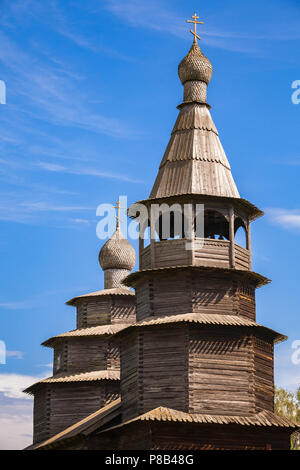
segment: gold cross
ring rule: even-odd
[[[120,201],[118,200],[116,204],[116,206],[112,206],[116,209],[117,209],[117,216],[114,217],[117,219],[117,230],[120,226],[120,222],[123,222],[120,217],[120,210],[125,208],[120,206]]]
[[[204,22],[197,21],[199,18],[195,12],[193,16],[192,15],[193,20],[187,20],[188,23],[193,23],[194,25],[194,31],[192,30],[189,31],[194,35],[194,42],[197,43],[197,39],[195,38],[201,39],[200,36],[197,35],[197,24],[204,24]]]

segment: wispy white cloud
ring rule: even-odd
[[[68,167],[61,165],[45,162],[37,162],[36,165],[41,168],[48,171],[55,172],[65,173],[77,175],[81,175],[98,177],[110,179],[114,179],[127,182],[134,183],[143,183],[143,181],[135,179],[123,174],[103,171],[94,168],[82,167]]]
[[[294,364],[292,360],[292,356],[295,350],[292,346],[293,342],[293,339],[290,339],[286,342],[278,345],[275,351],[275,358],[274,362],[275,366],[274,370],[275,374],[275,382],[276,386],[285,388],[290,391],[295,392],[300,385],[300,364]]]
[[[91,212],[95,211],[95,207],[82,205],[77,205],[38,199],[38,195],[35,200],[26,199],[18,195],[14,196],[12,193],[9,197],[2,197],[0,204],[0,220],[9,222],[13,222],[25,224],[31,224],[42,223],[48,225],[58,224],[56,223],[61,220],[61,216],[64,216],[63,220],[66,225],[69,218],[65,216],[71,213],[80,218],[83,213]],[[10,305],[5,305],[4,303],[0,303],[0,307],[4,306],[10,309]]]
[[[0,309],[15,310],[21,310],[33,307],[34,305],[34,303],[33,302],[29,300],[24,300],[26,301],[17,301],[1,302],[0,305]]]
[[[53,290],[42,292],[24,300],[15,300],[3,302],[0,303],[0,309],[13,310],[21,310],[29,308],[34,308],[42,306],[45,302],[45,298],[64,293],[65,294],[71,293],[71,295],[79,291],[82,292],[89,288],[86,286],[78,286],[80,287],[75,287],[58,290],[53,291]]]
[[[29,201],[27,202],[22,202],[19,207],[24,207],[27,211],[34,212],[66,212],[94,210],[94,208],[83,206],[73,206],[57,205],[41,201],[32,201],[34,202]]]
[[[19,359],[23,359],[24,353],[21,351],[17,351],[7,350],[6,353],[6,357],[13,357]]]
[[[125,2],[121,0],[105,0],[105,8],[122,20],[128,23],[135,27],[139,27],[167,32],[180,37],[186,37],[186,26],[182,18],[174,10],[170,9],[170,4],[166,7],[160,2],[156,1],[142,2],[138,0],[128,0]]]
[[[80,155],[79,153],[78,144],[76,147],[72,145],[67,145],[63,142],[57,140],[56,145],[53,145],[51,141],[53,139],[49,139],[46,146],[39,144],[30,145],[27,149],[30,154],[42,156],[46,156],[62,160],[82,161],[86,162],[92,159],[91,156],[92,152],[86,150],[84,154],[82,154],[82,150],[80,146]],[[99,155],[96,156],[99,158]]]
[[[117,118],[107,117],[95,111],[91,105],[95,97],[83,81],[78,87],[74,78],[70,78],[70,72],[55,62],[38,60],[29,53],[22,50],[2,32],[0,32],[0,39],[2,46],[0,50],[0,61],[13,72],[10,89],[12,93],[23,96],[26,100],[27,106],[18,110],[35,119],[41,120],[65,127],[74,127],[108,135],[113,137],[130,139],[139,137],[139,133],[134,130],[126,123]],[[28,103],[32,103],[29,109]]]
[[[84,219],[77,218],[75,219],[70,219],[70,221],[75,223],[76,224],[81,224],[85,225],[91,223],[88,220]]]
[[[218,27],[220,16],[210,14],[201,29],[200,35],[206,44],[220,48],[238,52],[261,54],[261,51],[252,43],[255,41],[283,41],[300,39],[300,34],[298,24],[299,14],[291,8],[287,8],[285,4],[285,11],[289,17],[289,22],[279,21],[275,23],[269,18],[268,24],[261,21],[255,21],[255,27],[251,28],[251,33],[246,33],[243,29],[233,31]],[[113,14],[117,16],[119,20],[123,21],[134,27],[144,28],[168,33],[186,40],[188,39],[188,28],[181,14],[177,13],[173,7],[172,2],[167,2],[163,3],[157,0],[150,0],[146,2],[142,2],[138,0],[105,0],[104,7]],[[220,15],[223,19],[224,14]],[[272,30],[270,28],[272,22]]]
[[[45,367],[51,370],[51,372],[53,368],[53,364],[51,363],[47,363],[49,364],[40,364],[39,367]]]
[[[60,24],[55,23],[54,25],[52,22],[52,26],[57,33],[65,37],[79,47],[84,48],[97,54],[101,53],[109,56],[118,60],[121,60],[129,62],[137,62],[134,58],[127,56],[112,48],[99,43],[99,38],[91,38],[85,37],[77,31],[71,31],[69,26],[66,20],[60,22]]]
[[[0,417],[0,450],[16,450],[23,449],[32,443],[33,417],[33,399],[18,399],[4,398],[0,399],[0,406],[1,410]]]
[[[300,229],[300,209],[296,210],[291,210],[279,208],[266,208],[265,211],[267,218],[273,223],[287,229]]]
[[[24,9],[22,5],[18,8],[11,9],[14,18],[18,17],[21,22],[26,14],[30,18],[34,18],[46,25],[53,31],[69,40],[78,47],[83,48],[96,54],[105,54],[115,59],[133,62],[136,59],[123,54],[109,46],[102,43],[101,35],[97,34],[98,28],[96,28],[96,34],[90,26],[93,21],[97,24],[97,19],[95,19],[95,8],[90,1],[86,1],[83,6],[85,14],[89,13],[90,15],[88,24],[78,15],[74,17],[70,13],[70,9],[66,9],[64,3],[53,0],[50,2],[37,2],[34,0],[28,0],[30,3],[30,7]],[[82,9],[81,3],[72,3],[73,10]],[[24,0],[15,0],[16,4],[20,2],[22,4]],[[9,2],[7,6],[7,11],[11,10]],[[79,30],[84,28],[84,34]],[[51,58],[51,53],[47,55]]]
[[[0,375],[0,450],[17,449],[21,449],[31,444],[32,442],[33,416],[32,408],[33,402],[32,397],[24,393],[23,390],[38,381],[49,375],[49,369],[47,364],[46,369],[43,373],[36,376],[23,374],[9,373]],[[22,353],[18,351],[11,351],[12,355]]]
[[[141,2],[138,0],[130,0],[125,2],[121,0],[106,0],[105,4],[107,9],[121,20],[126,22],[132,26],[149,29],[164,33],[168,33],[180,38],[191,41],[188,32],[189,30],[186,23],[181,15],[180,15],[173,9],[171,4],[165,5],[155,0],[147,2]],[[204,24],[201,28],[200,36],[206,44],[215,47],[237,52],[248,53],[257,53],[257,49],[253,45],[253,35],[252,38],[252,44],[248,43],[242,43],[236,39],[251,39],[242,33],[236,32],[226,31]]]
[[[24,375],[11,373],[11,374],[0,374],[0,392],[4,397],[18,399],[29,399],[27,395],[23,393],[23,390],[45,377],[45,375],[37,377],[37,376]]]

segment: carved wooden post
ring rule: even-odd
[[[234,237],[235,239],[234,232],[234,210],[232,206],[229,209],[229,229],[230,249],[230,266],[231,268],[235,268],[235,242]]]
[[[249,261],[249,269],[250,271],[252,266],[251,251],[251,226],[249,218],[247,224],[246,242],[246,246],[248,251]]]

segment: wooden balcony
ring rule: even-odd
[[[191,243],[184,239],[174,239],[154,242],[152,248],[152,264],[151,261],[151,245],[141,249],[140,258],[140,269],[145,269],[189,265],[228,268],[232,268],[232,257],[230,251],[230,241],[225,240],[201,239],[196,238],[193,245],[193,249],[187,249],[187,243]],[[248,250],[234,243],[233,249],[234,267],[241,270],[251,270],[250,254]]]

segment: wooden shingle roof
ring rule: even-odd
[[[184,314],[179,314],[175,315],[158,317],[143,321],[130,325],[125,329],[118,333],[119,334],[129,331],[134,328],[141,327],[149,327],[159,325],[170,325],[178,323],[188,323],[202,325],[218,325],[225,326],[248,327],[252,327],[261,329],[264,332],[272,336],[277,344],[278,343],[287,339],[287,337],[271,329],[261,325],[250,319],[236,315],[220,314],[211,314],[189,313]]]
[[[34,444],[28,447],[27,450],[43,449],[52,448],[56,446],[63,445],[68,441],[70,441],[81,436],[84,437],[89,435],[93,432],[100,434],[114,430],[139,421],[148,421],[203,424],[216,425],[222,425],[235,424],[245,426],[288,428],[295,430],[299,428],[299,424],[268,411],[263,411],[253,415],[230,416],[224,415],[192,414],[165,407],[159,407],[118,425],[101,430],[102,426],[121,414],[121,399],[119,398],[88,416],[48,439],[46,441]]]
[[[131,286],[139,279],[144,277],[144,274],[149,274],[150,277],[155,273],[163,273],[181,270],[203,271],[215,273],[222,273],[231,276],[235,273],[254,283],[256,287],[260,287],[268,284],[272,281],[258,273],[252,271],[235,269],[219,267],[201,266],[184,265],[180,265],[176,266],[154,268],[140,269],[139,271],[135,271],[128,275],[124,281],[124,284]]]
[[[95,371],[87,372],[83,373],[73,374],[60,373],[50,377],[44,379],[40,381],[35,383],[23,391],[26,393],[33,394],[34,389],[39,385],[50,383],[62,383],[83,382],[87,382],[105,380],[120,380],[120,372],[116,370],[101,370],[99,371]]]
[[[48,339],[41,344],[47,347],[51,347],[58,341],[65,338],[71,338],[97,336],[112,335],[120,331],[128,326],[128,324],[109,324],[105,325],[91,327],[76,329],[68,332],[57,335]]]
[[[66,302],[67,305],[76,305],[77,300],[82,300],[90,298],[105,296],[112,295],[134,296],[135,292],[125,287],[123,288],[117,288],[105,289],[98,291],[78,296],[75,297]]]
[[[158,174],[149,198],[159,198],[172,196],[176,194],[196,194],[236,198],[240,197],[231,173],[230,166],[219,138],[218,133],[212,119],[208,108],[205,104],[191,103],[182,107],[176,122],[168,145],[160,165]]]
[[[245,426],[278,427],[282,427],[295,429],[299,429],[299,424],[265,410],[253,415],[241,415],[237,416],[219,415],[213,415],[194,413],[188,413],[164,407],[158,407],[137,417],[115,426],[102,431],[104,433],[138,421],[152,421],[186,423],[211,424],[223,425],[234,424]]]

